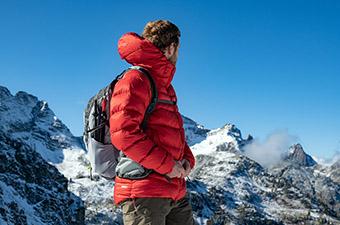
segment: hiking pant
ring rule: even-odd
[[[192,208],[187,195],[185,197],[177,201],[175,201],[169,198],[139,198],[129,199],[124,201],[120,204],[123,214],[123,219],[124,225],[195,225],[193,217]]]

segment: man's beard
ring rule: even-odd
[[[177,61],[177,56],[175,54],[171,57],[170,57],[169,61],[173,64],[176,65]]]

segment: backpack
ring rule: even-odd
[[[102,89],[94,96],[90,99],[84,113],[84,133],[83,138],[87,151],[92,171],[107,179],[113,179],[117,176],[132,179],[140,179],[149,175],[153,170],[148,169],[124,155],[124,153],[116,148],[111,142],[109,123],[111,97],[116,83],[122,78],[127,71],[132,70],[138,70],[147,77],[151,84],[152,94],[151,102],[147,108],[145,114],[141,127],[145,131],[148,118],[155,107],[158,99],[157,90],[153,79],[147,70],[139,66],[132,66],[125,70],[120,74],[107,86]]]

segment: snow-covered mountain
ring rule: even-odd
[[[4,87],[0,87],[0,129],[4,132],[8,134],[14,139],[25,143],[33,148],[47,161],[56,164],[64,161],[63,149],[76,148],[81,148],[82,143],[80,139],[73,136],[69,130],[55,115],[49,107],[47,102],[38,100],[38,98],[25,92],[21,91],[14,96]]]
[[[48,107],[46,102],[40,101],[35,97],[24,92],[19,92],[14,96],[5,88],[0,86],[0,204],[0,224],[32,224],[36,225],[49,224],[84,224],[84,205],[82,200],[73,193],[68,190],[68,179],[63,176],[56,168],[53,164],[62,163],[64,159],[63,149],[70,148],[74,145],[79,145],[79,141],[73,137],[65,125],[59,121]]]
[[[213,153],[217,151],[222,151],[226,149],[234,149],[238,151],[242,151],[242,147],[253,140],[253,137],[250,135],[248,135],[247,139],[243,139],[241,132],[235,125],[227,123],[221,128],[216,129],[210,131],[205,134],[207,137],[200,142],[197,142],[193,145],[191,145],[193,151],[196,155],[203,154],[208,154]],[[185,129],[186,133],[189,130]],[[183,126],[186,127],[186,125]]]
[[[253,142],[252,136],[243,138],[240,130],[234,125],[229,123],[218,129],[210,130],[183,115],[184,126],[187,140],[196,158],[197,163],[187,183],[194,211],[194,216],[198,224],[340,224],[340,162],[325,166],[317,163],[305,152],[300,144],[292,145],[283,156],[281,161],[275,166],[268,168],[247,157],[246,146]],[[113,205],[113,182],[94,175],[91,180],[89,170],[89,163],[80,137],[74,137],[66,126],[58,119],[45,101],[40,101],[35,97],[24,92],[18,92],[14,97],[5,87],[0,87],[0,224],[40,224],[63,224],[54,221],[64,221],[64,224],[95,224],[122,224],[121,211]],[[61,215],[52,212],[57,208]]]
[[[193,206],[197,215],[204,225],[209,220],[214,224],[333,224],[340,224],[340,187],[336,180],[330,178],[323,172],[324,168],[316,163],[311,157],[304,152],[301,145],[297,144],[288,149],[281,162],[271,168],[267,168],[247,157],[237,143],[237,139],[232,135],[226,135],[230,129],[221,128],[214,132],[208,133],[208,138],[200,143],[192,146],[198,163],[190,177],[192,181],[187,184],[191,192]],[[222,140],[226,140],[225,144]]]

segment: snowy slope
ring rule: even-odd
[[[64,224],[83,224],[84,212],[84,208],[83,203],[79,197],[68,191],[68,181],[55,167],[47,163],[40,155],[27,145],[17,140],[11,138],[0,130],[0,157],[1,161],[0,166],[0,218],[1,224]]]

